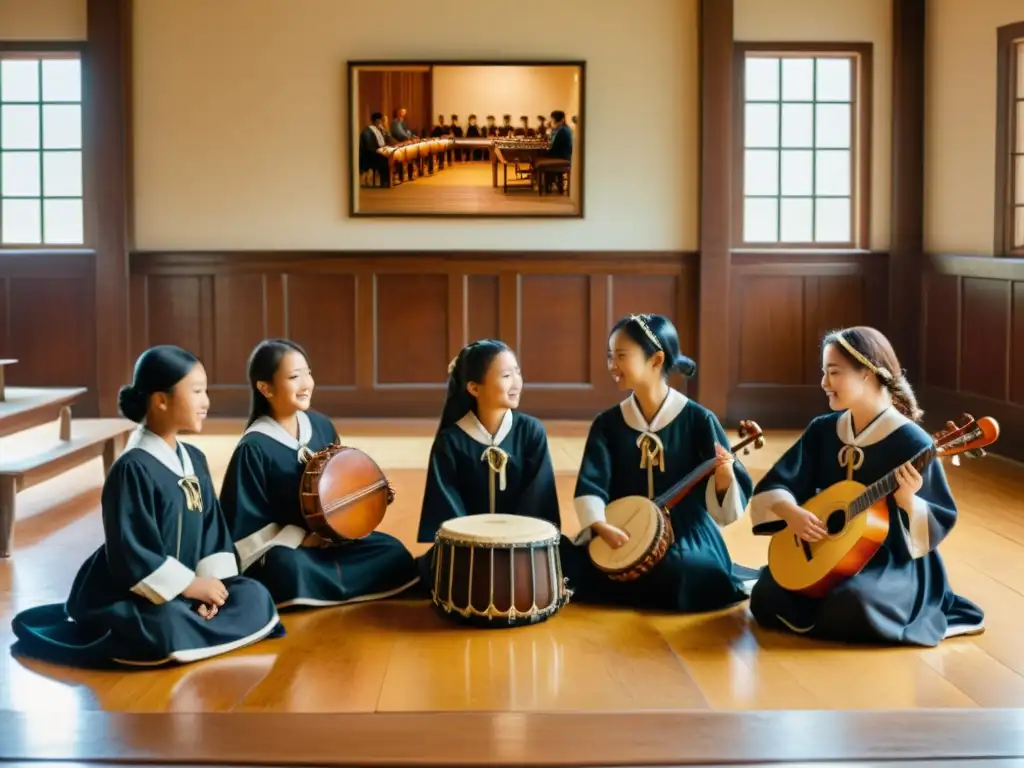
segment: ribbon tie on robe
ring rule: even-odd
[[[865,456],[864,451],[859,447],[855,445],[844,444],[838,454],[839,465],[847,468],[847,480],[852,480],[854,471],[860,469],[864,462]]]
[[[647,469],[648,485],[648,498],[653,499],[655,495],[654,488],[654,467],[657,466],[663,472],[665,471],[664,452],[663,444],[658,436],[650,432],[644,432],[637,439],[636,444],[641,451],[640,469]]]
[[[314,454],[305,444],[301,444],[298,449],[297,456],[299,463],[306,464],[311,459]]]
[[[178,485],[182,490],[185,496],[186,508],[190,511],[202,513],[203,505],[201,487],[198,478],[193,475],[188,475],[178,481]]]
[[[498,489],[504,491],[506,487],[506,468],[508,460],[508,455],[504,450],[494,445],[486,447],[480,458],[488,463],[489,471],[488,475],[489,483],[489,510],[491,514],[495,513],[496,507],[496,497],[495,480],[498,479]]]

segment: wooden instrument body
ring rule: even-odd
[[[514,515],[488,514],[454,519],[446,522],[436,534],[432,565],[432,601],[442,615],[471,625],[489,628],[503,628],[540,623],[557,613],[569,600],[572,594],[563,575],[558,545],[560,536],[557,528],[543,520]]]
[[[860,572],[884,543],[889,531],[890,521],[887,499],[883,498],[852,519],[848,519],[848,507],[867,487],[855,481],[841,481],[822,491],[802,505],[822,522],[829,534],[825,540],[807,543],[787,528],[772,536],[768,556],[772,576],[782,588],[820,599],[841,583]]]
[[[373,459],[358,449],[333,443],[312,456],[307,463],[300,484],[300,507],[308,529],[334,544],[342,544],[368,536],[381,524],[388,506],[394,501],[394,492],[383,472]]]
[[[612,580],[622,582],[634,581],[647,574],[658,565],[674,542],[674,532],[668,512],[650,499],[642,496],[628,496],[613,501],[606,507],[605,514],[607,523],[627,533],[629,540],[621,547],[614,549],[599,536],[595,536],[588,544],[588,553],[594,565]]]

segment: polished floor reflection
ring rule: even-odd
[[[156,671],[100,672],[69,669],[4,654],[0,659],[0,710],[69,713],[96,709],[131,712],[334,712],[662,710],[995,708],[1024,706],[1024,657],[1018,649],[1024,623],[1024,520],[1019,515],[1024,488],[1024,468],[994,457],[949,469],[950,482],[961,506],[961,523],[942,547],[955,588],[987,610],[985,635],[952,640],[934,649],[845,648],[756,630],[745,605],[715,614],[686,617],[570,605],[544,625],[505,631],[462,629],[437,616],[426,601],[399,600],[285,615],[288,637],[196,665]],[[13,559],[0,563],[0,645],[11,646],[10,619],[15,611],[43,602],[62,600],[81,561],[102,540],[97,497],[102,471],[98,461],[21,495]],[[417,554],[427,547],[413,543],[433,424],[339,424],[347,442],[370,452],[387,472],[399,494],[382,528],[404,539]],[[577,530],[570,499],[587,425],[548,425],[567,533]],[[219,481],[240,424],[220,423],[194,441],[205,451]],[[767,542],[752,537],[747,519],[725,532],[735,560],[748,565],[763,565]],[[769,445],[745,459],[755,478],[795,439],[794,433],[768,433]],[[16,439],[38,441],[49,427]]]

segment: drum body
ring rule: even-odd
[[[496,514],[483,514],[447,520],[436,534],[432,565],[434,606],[444,615],[473,625],[491,628],[510,627],[542,622],[557,613],[569,600],[572,594],[563,575],[558,545],[560,536],[558,529],[548,522],[527,516]]]
[[[627,532],[630,541],[615,550],[596,534],[588,546],[588,554],[597,568],[607,574],[611,580],[623,582],[636,580],[650,572],[662,559],[674,541],[674,533],[668,513],[643,496],[628,496],[614,501],[605,508],[607,523]]]
[[[312,456],[307,462],[300,485],[300,507],[308,528],[331,543],[341,544],[367,536],[379,526],[385,515],[387,507],[394,501],[394,492],[383,472],[373,459],[358,449],[333,443]]]

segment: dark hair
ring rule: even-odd
[[[373,112],[371,115],[371,122],[375,122],[383,119],[383,117],[382,113],[378,112]]]
[[[511,351],[510,346],[499,340],[485,339],[473,342],[463,348],[449,366],[449,372],[446,397],[438,429],[438,433],[455,423],[470,411],[477,412],[477,399],[466,390],[469,383],[482,383],[494,359],[503,351]]]
[[[158,393],[170,393],[179,382],[186,377],[199,361],[195,355],[182,348],[171,345],[160,345],[149,348],[138,357],[134,367],[132,384],[120,387],[118,398],[118,410],[126,418],[137,423],[142,423],[146,417],[150,395]]]
[[[675,371],[686,377],[693,377],[697,371],[695,361],[681,353],[677,330],[669,319],[663,316],[654,314],[626,315],[616,323],[609,334],[609,339],[616,332],[621,330],[644,350],[646,360],[651,358],[658,351],[664,352],[665,362],[662,369],[662,375],[666,378]],[[657,344],[648,335],[644,327],[652,333],[657,340]]]
[[[872,372],[884,388],[889,392],[895,408],[913,422],[919,422],[924,413],[919,406],[914,392],[902,369],[898,358],[889,340],[877,329],[866,326],[858,326],[831,332],[825,335],[822,342],[822,350],[830,344],[858,370],[871,370],[839,342],[839,335],[878,370]]]
[[[251,399],[249,416],[246,428],[259,418],[271,414],[271,408],[268,400],[258,389],[257,382],[271,382],[286,354],[290,352],[297,352],[309,361],[305,351],[300,345],[285,339],[265,339],[254,348],[248,360],[247,373],[251,389]]]

